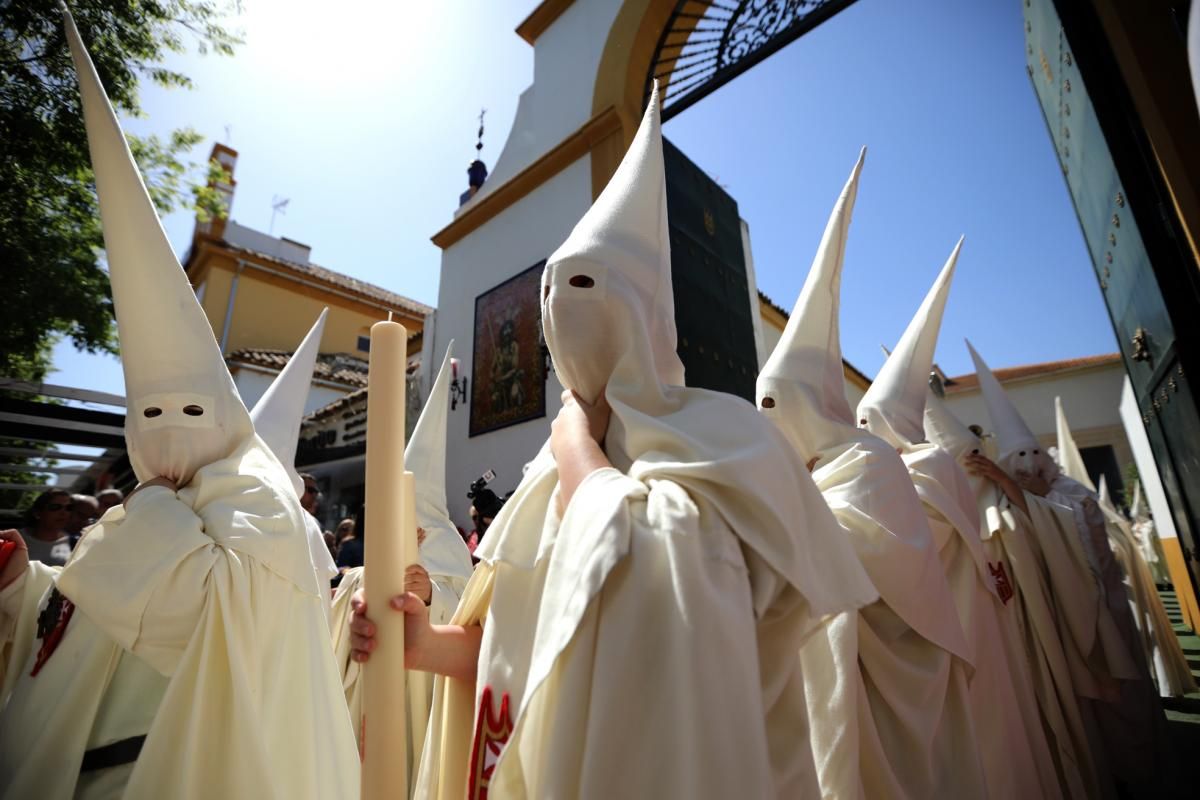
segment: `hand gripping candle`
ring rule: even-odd
[[[406,753],[406,695],[404,661],[404,615],[388,610],[390,598],[405,593],[405,568],[416,562],[417,554],[414,477],[404,467],[407,330],[394,321],[389,320],[376,323],[371,329],[369,360],[365,497],[365,532],[364,585],[368,609],[377,629],[376,646],[368,663],[363,665],[362,791],[362,800],[382,800],[408,796]]]

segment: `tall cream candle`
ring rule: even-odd
[[[376,646],[363,670],[362,799],[367,800],[391,800],[408,797],[406,694],[404,663],[404,617],[389,607],[390,598],[404,593],[404,572],[417,558],[414,475],[404,470],[407,330],[392,320],[387,320],[372,325],[370,340],[366,445],[364,585],[369,614],[377,628]]]

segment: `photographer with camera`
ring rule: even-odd
[[[467,548],[473,554],[475,549],[482,540],[488,528],[499,513],[511,492],[503,498],[499,497],[486,485],[496,478],[496,473],[489,469],[482,476],[471,483],[466,496],[472,500],[470,514],[473,529],[466,539]]]

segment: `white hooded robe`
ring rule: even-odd
[[[609,184],[563,246],[549,259],[543,278],[543,326],[558,377],[590,403],[603,390],[613,411],[603,447],[612,465],[587,476],[560,517],[557,467],[545,445],[476,552],[481,559],[452,622],[483,625],[477,685],[439,677],[417,794],[428,798],[497,797],[677,797],[704,798],[809,796],[817,790],[804,708],[804,680],[796,653],[804,639],[827,615],[868,603],[875,595],[799,462],[749,404],[725,394],[684,387],[675,334],[657,93],[628,152]]]
[[[878,437],[856,428],[845,395],[838,325],[840,282],[848,229],[863,160],[861,155],[829,219],[809,275],[780,341],[757,380],[758,404],[800,458],[811,465],[812,477],[878,591],[880,600],[817,631],[801,651],[812,739],[822,796],[833,798],[977,797],[986,793],[967,696],[971,657],[920,503],[897,452]]]

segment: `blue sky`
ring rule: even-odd
[[[962,340],[967,335],[994,368],[1116,351],[1114,337],[1040,110],[1026,74],[1020,0],[860,0],[850,8],[666,124],[664,133],[735,196],[750,227],[759,285],[777,303],[789,309],[799,292],[827,216],[862,144],[869,147],[847,253],[841,314],[843,354],[870,376],[882,365],[879,345],[896,342],[960,234],[966,235],[936,357],[949,375],[973,371]],[[194,154],[201,161],[215,139],[229,142],[240,154],[233,219],[265,232],[270,224],[273,195],[291,198],[286,214],[276,218],[275,232],[311,245],[314,262],[436,305],[440,252],[428,239],[450,220],[473,150],[477,113],[488,108],[484,158],[491,166],[511,126],[518,95],[532,79],[532,49],[512,32],[536,2],[354,3],[330,15],[328,4],[314,0],[244,0],[239,26],[247,39],[234,58],[179,56],[169,62],[195,79],[195,91],[143,90],[146,118],[126,122],[134,133],[159,132],[190,124],[209,138]],[[123,394],[119,363],[111,358],[78,354],[65,342],[56,349],[54,382]],[[191,237],[192,219],[178,213],[164,220],[173,243],[181,254]]]

